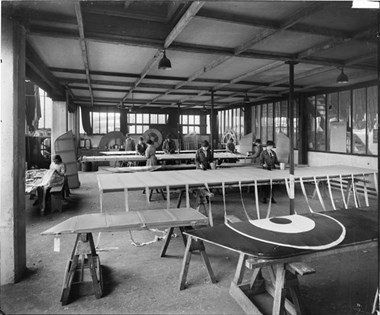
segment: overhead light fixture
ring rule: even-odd
[[[250,102],[250,100],[247,94],[247,93],[246,91],[244,98],[244,104],[249,104]]]
[[[207,110],[206,106],[204,103],[202,110],[202,112],[206,112]]]
[[[337,78],[337,83],[342,84],[348,83],[349,80],[347,75],[344,73],[343,68],[342,66],[341,71],[341,72]]]
[[[172,66],[171,67],[171,62],[166,56],[166,50],[164,50],[164,54],[162,58],[159,62],[158,69],[165,70],[171,70]]]

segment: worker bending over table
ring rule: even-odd
[[[214,160],[213,155],[210,148],[209,141],[205,140],[201,142],[201,147],[197,150],[196,155],[195,161],[197,170],[198,169],[206,170],[208,169],[212,169],[214,164],[213,162]]]
[[[274,142],[270,140],[267,141],[266,149],[261,152],[260,157],[260,162],[263,168],[268,170],[269,171],[276,168],[276,165],[280,165],[276,154],[274,150],[273,151],[274,143]],[[263,185],[261,189],[263,196],[263,203],[267,203],[267,199],[271,199],[272,204],[273,203],[277,203],[276,202],[273,196],[273,190],[271,195],[270,193],[270,189],[267,185]]]
[[[162,148],[162,149],[164,152],[164,154],[175,154],[176,152],[176,145],[173,139],[171,139],[171,135],[169,134],[167,134],[166,138],[163,143]],[[175,164],[175,160],[166,160],[168,161],[164,161],[163,164],[169,165],[173,165]]]

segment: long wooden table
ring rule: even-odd
[[[180,290],[184,290],[192,251],[195,244],[203,248],[202,256],[207,256],[204,250],[203,241],[212,244],[237,252],[240,256],[234,278],[231,284],[230,293],[247,314],[263,314],[263,308],[258,306],[256,296],[265,294],[271,296],[273,301],[270,314],[275,315],[282,314],[284,309],[291,314],[302,314],[302,304],[299,299],[297,274],[291,266],[293,262],[309,261],[319,257],[350,251],[361,250],[378,246],[378,234],[379,230],[378,211],[377,206],[370,208],[354,209],[330,211],[322,213],[339,221],[345,228],[346,232],[343,241],[339,244],[324,250],[316,250],[298,249],[293,247],[281,246],[249,238],[224,225],[201,229],[194,231],[189,231],[185,233],[189,236],[180,277]],[[254,269],[250,281],[244,281],[245,268]],[[286,241],[287,237],[286,233],[271,231],[272,235],[278,234],[277,239]],[[299,233],[299,239],[311,237],[304,233]],[[263,278],[262,271],[264,267],[269,277]],[[212,271],[209,274],[212,282],[216,282]],[[206,265],[208,271],[212,270],[208,261]],[[292,300],[288,300],[285,293],[289,293]],[[319,233],[324,237],[323,232],[323,226]],[[314,240],[317,236],[311,235]],[[305,218],[313,214],[306,215]]]
[[[115,162],[124,161],[137,162],[146,161],[146,157],[139,155],[116,155],[110,154],[112,155],[94,156],[83,156],[82,159],[83,162]],[[195,153],[179,153],[175,154],[157,154],[156,156],[158,161],[179,161],[190,160],[195,161]],[[217,152],[213,154],[215,160],[222,159],[237,159],[244,160],[245,162],[249,161],[253,158],[247,155],[239,154],[224,152]]]
[[[97,176],[100,199],[100,207],[102,212],[103,196],[105,193],[118,192],[124,192],[125,196],[126,209],[128,209],[128,191],[144,189],[146,190],[160,188],[168,189],[186,188],[187,206],[189,205],[188,198],[188,189],[209,186],[231,185],[236,184],[257,186],[271,182],[284,182],[290,179],[289,171],[276,169],[269,171],[264,169],[252,167],[246,167],[242,168],[234,168],[210,170],[205,171],[201,170],[184,170],[165,172],[159,171],[143,173],[132,173],[98,174]],[[307,181],[326,180],[327,178],[350,179],[354,177],[363,177],[376,174],[378,170],[342,165],[333,165],[335,166],[309,167],[296,168],[294,178],[295,182],[300,180]]]
[[[123,151],[112,150],[108,151],[101,151],[100,154],[111,156],[114,155],[136,155],[136,151]],[[195,154],[196,152],[196,150],[182,150],[180,151],[176,150],[176,154]],[[227,150],[223,149],[217,149],[213,151],[215,152],[213,153],[220,152],[224,152]],[[163,154],[164,154],[164,151],[156,151],[156,155]]]

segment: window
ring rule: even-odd
[[[206,115],[206,134],[211,134],[211,128],[210,119],[210,115]],[[218,115],[219,125],[219,132],[220,130],[220,121],[221,115]]]
[[[103,134],[107,133],[107,114],[108,113],[103,112],[99,113],[99,132],[97,133]]]
[[[281,104],[281,117],[280,121],[281,123],[281,127],[280,129],[283,134],[288,135],[288,102],[286,101],[282,101]]]
[[[377,86],[373,86],[308,97],[307,101],[307,105],[309,113],[309,142],[314,145],[309,148],[321,151],[349,153],[363,155],[377,155],[378,145],[377,133],[378,127],[377,90]]]
[[[261,141],[264,143],[268,140],[267,135],[267,122],[268,118],[267,111],[267,104],[263,104],[262,106],[261,104],[262,109],[261,114]]]
[[[315,125],[316,127],[315,118],[316,114],[315,113],[315,105],[316,101],[315,100],[315,96],[311,96],[313,97],[308,97],[306,100],[306,104],[308,112],[308,148],[311,149],[315,149],[315,142],[316,144],[315,137],[315,129],[316,131]]]
[[[367,154],[372,155],[377,155],[378,149],[378,113],[377,88],[378,87],[374,86],[367,89],[367,131],[368,135],[367,142],[368,145]]]
[[[39,129],[44,129],[51,128],[52,126],[52,99],[48,97],[46,92],[40,88],[38,89],[39,93],[40,101],[41,113],[41,117],[39,121],[39,126],[38,124]]]
[[[326,95],[322,94],[324,95],[317,95],[315,101],[316,99],[316,133],[315,137],[316,141],[316,150],[321,151],[325,151],[326,149],[326,140],[325,142],[326,136]]]
[[[93,133],[96,134],[100,134],[100,125],[99,120],[100,122],[99,116],[100,118],[100,113],[98,112],[93,112],[92,115],[92,119]]]
[[[346,137],[346,152],[349,153],[351,152],[351,91],[344,91],[339,93],[339,121],[345,123],[347,128]]]
[[[273,121],[273,103],[269,103],[271,104],[268,104],[267,111],[268,115],[267,113],[268,118],[267,125],[267,139],[272,141],[274,140],[273,127],[274,122]]]
[[[180,120],[182,127],[182,134],[186,134],[195,133],[200,134],[200,115],[182,115],[180,116]]]
[[[353,153],[362,154],[366,154],[367,141],[366,128],[367,109],[366,108],[366,91],[365,87],[360,89],[353,90],[353,111],[352,132],[353,130],[352,139],[352,147]]]
[[[237,140],[240,140],[241,136],[245,135],[244,134],[244,113],[242,109],[240,108],[235,108],[233,109],[226,110],[220,111],[218,112],[219,120],[219,130],[220,138],[227,131],[225,130],[232,129],[237,135]]]
[[[326,118],[327,122],[327,150],[329,151],[333,151],[333,148],[330,147],[331,128],[336,128],[337,124],[336,124],[339,120],[339,108],[338,97],[338,93],[332,93],[327,95],[327,102],[326,106],[327,114]]]
[[[90,113],[90,118],[92,122],[93,130],[93,134],[105,134],[114,131],[120,131],[120,113],[118,112],[108,111],[110,112],[94,112]],[[165,124],[167,118],[167,114],[144,114],[128,113],[127,118],[129,129],[129,134],[141,134],[148,130],[150,124],[160,123]],[[80,126],[80,132],[84,133],[83,127],[81,123]]]

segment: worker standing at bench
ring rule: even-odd
[[[147,148],[145,152],[145,157],[147,158],[146,165],[147,166],[151,166],[158,165],[158,163],[156,155],[156,149],[154,145],[153,146],[153,141],[149,139],[147,142],[148,147]]]
[[[213,156],[211,151],[210,148],[209,142],[206,140],[204,140],[201,145],[201,148],[197,150],[195,160],[197,169],[208,170],[206,169],[211,169],[211,164],[213,161]]]
[[[147,144],[144,142],[144,138],[142,137],[140,137],[138,143],[136,147],[136,154],[139,155],[144,156],[147,148]],[[137,162],[136,165],[139,166],[144,166],[144,164],[147,164],[143,161],[141,162]]]
[[[274,141],[268,140],[267,143],[266,150],[263,150],[260,155],[260,161],[263,168],[269,170],[269,171],[276,168],[276,165],[279,165],[279,162],[276,153],[273,149],[274,145]],[[276,202],[273,196],[273,191],[271,197],[269,189],[271,189],[266,185],[265,184],[262,188],[262,192],[264,196],[263,199],[263,203],[267,203],[267,199],[270,198],[272,203],[276,203]]]
[[[42,201],[41,212],[44,213],[46,206],[46,194],[47,190],[54,186],[59,186],[64,184],[64,180],[65,172],[66,171],[65,166],[60,155],[55,155],[47,173],[45,174],[46,178],[46,183],[43,187]]]

